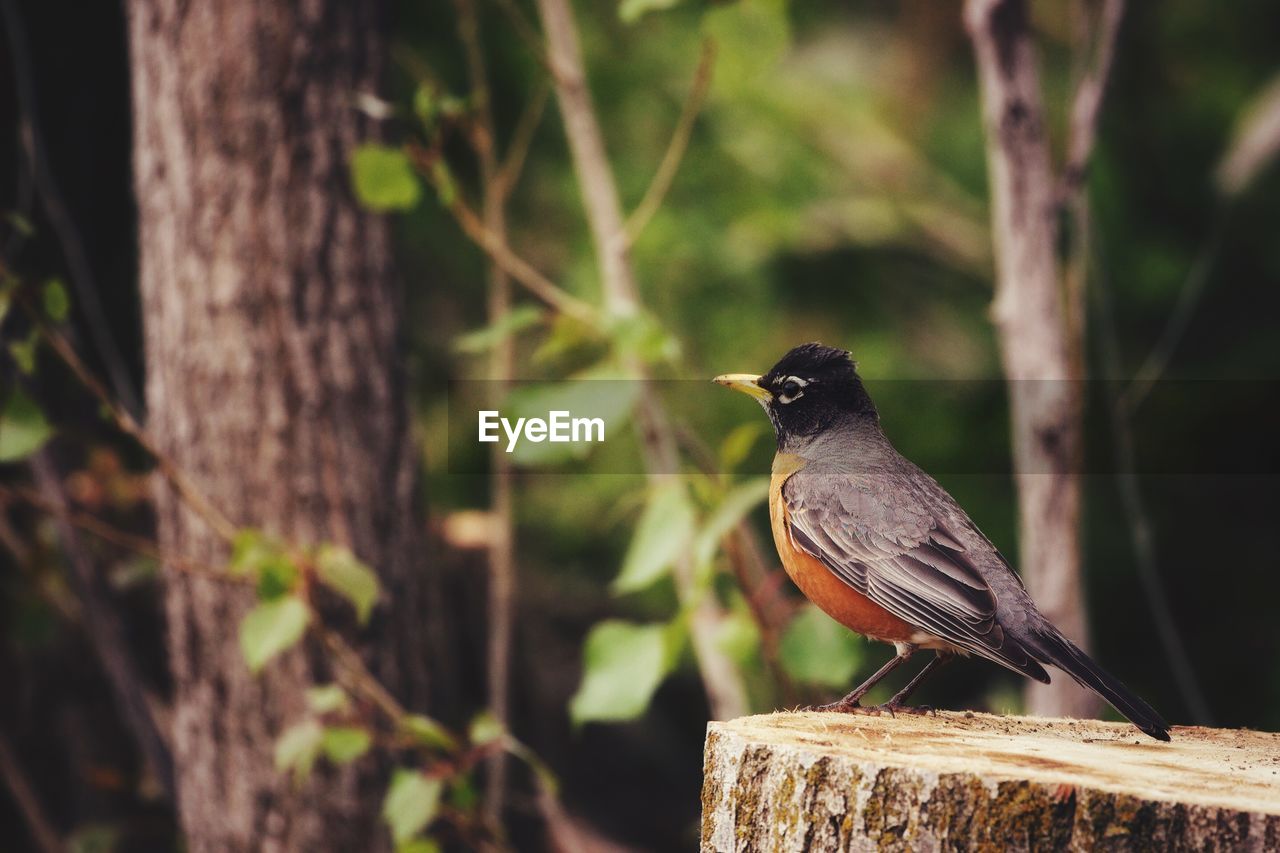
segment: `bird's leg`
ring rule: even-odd
[[[904,703],[930,673],[950,662],[955,655],[949,652],[936,651],[933,659],[913,678],[885,704],[878,706],[879,710],[885,710],[891,714],[900,710],[925,712],[932,709],[922,706],[915,708],[907,708]]]
[[[814,707],[810,710],[821,711],[849,711],[860,707],[859,703],[861,699],[868,691],[900,665],[909,659],[915,650],[915,646],[907,644],[896,644],[897,654],[892,658],[863,683],[841,699],[835,702]]]

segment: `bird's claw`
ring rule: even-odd
[[[903,704],[898,704],[891,702],[887,702],[877,706],[870,710],[886,712],[895,717],[897,712],[913,715],[924,715],[928,714],[937,715],[937,711],[935,707],[924,705],[910,706]]]
[[[850,702],[842,699],[830,703],[805,707],[801,710],[812,712],[855,713],[867,710],[861,706],[857,700]]]

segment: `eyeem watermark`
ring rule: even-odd
[[[444,473],[460,475],[487,475],[493,470],[492,453],[497,452],[515,468],[537,474],[651,476],[654,462],[643,451],[645,422],[636,410],[644,392],[660,398],[684,448],[670,473],[696,468],[715,474],[717,464],[733,474],[768,474],[775,438],[753,402],[713,384],[709,378],[634,381],[626,379],[578,379],[508,383],[468,379],[448,381]],[[1152,385],[1133,424],[1136,473],[1157,476],[1280,476],[1280,379],[1163,380]],[[1012,472],[1006,409],[1010,386],[1002,379],[892,379],[871,377],[865,380],[892,443],[908,458],[936,476],[994,475],[1007,479]],[[1109,434],[1091,427],[1084,443],[1081,474],[1107,476],[1118,473]],[[1129,379],[1078,382],[1074,392],[1094,411],[1107,412],[1114,398],[1127,392]],[[1230,441],[1207,441],[1210,425],[1225,417],[1231,424]],[[715,370],[740,367],[730,362]]]
[[[478,414],[478,441],[485,443],[498,443],[501,439],[499,429],[506,437],[505,451],[513,454],[521,438],[537,444],[546,441],[555,443],[603,442],[605,438],[605,423],[602,417],[573,417],[569,411],[563,410],[550,411],[546,419],[538,417],[519,417],[513,422],[496,410],[480,410]]]

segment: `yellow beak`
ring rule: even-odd
[[[761,402],[769,402],[772,398],[772,393],[758,384],[759,375],[739,373],[740,374],[726,374],[715,377],[714,381],[724,386],[744,393]]]

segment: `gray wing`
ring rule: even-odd
[[[801,472],[784,483],[782,490],[794,544],[819,560],[841,580],[903,620],[954,645],[1046,683],[1050,680],[1044,670],[996,620],[996,596],[954,531],[949,530],[907,489],[878,487],[871,477]]]

